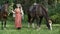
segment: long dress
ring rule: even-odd
[[[15,27],[17,28],[21,28],[22,26],[22,22],[21,24],[22,20],[22,17],[20,9],[15,9]]]

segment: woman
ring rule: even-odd
[[[14,11],[15,11],[15,26],[17,29],[21,29],[22,25],[21,21],[22,23],[22,18],[21,7],[20,5],[16,4],[16,7]]]

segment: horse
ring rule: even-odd
[[[34,24],[33,23],[35,19],[37,23],[37,29],[40,29],[41,23],[41,22],[43,18],[44,17],[46,21],[46,24],[49,30],[52,30],[52,23],[51,19],[50,19],[48,14],[48,10],[46,10],[46,9],[43,5],[35,3],[30,7],[29,7],[25,10],[28,10],[26,12],[28,16],[28,26],[29,28],[31,24],[34,29],[34,25],[33,27]]]
[[[0,14],[1,26],[2,29],[6,29],[6,24],[8,13],[8,5],[9,7],[8,2],[7,0],[1,7],[0,12]]]

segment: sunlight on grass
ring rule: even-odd
[[[56,24],[57,25],[56,27],[54,23],[53,28],[53,30],[52,31],[47,29],[46,26],[47,25],[42,25],[40,30],[38,32],[37,30],[32,28],[28,28],[27,26],[21,28],[23,29],[19,30],[16,30],[14,26],[15,25],[7,25],[7,29],[5,30],[1,30],[0,28],[0,34],[59,34],[60,30],[60,27],[58,23],[58,25]]]
[[[1,27],[0,30],[0,34],[59,34],[60,32],[60,24],[53,24],[53,30],[48,30],[47,26],[45,24],[41,24],[41,28],[38,32],[37,29],[32,28],[28,28],[28,24],[27,26],[28,23],[22,23],[23,26],[21,30],[19,30],[15,29],[15,26],[13,21],[9,22],[11,21],[7,21],[7,25],[5,26],[7,26],[6,30],[1,30]],[[1,21],[0,23],[0,28],[1,26]]]

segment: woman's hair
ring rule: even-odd
[[[16,4],[13,5],[13,10],[15,10],[16,6]]]
[[[18,8],[16,4],[15,7],[16,8]]]
[[[16,8],[21,8],[21,4],[16,4]]]
[[[18,5],[20,9],[22,7],[21,4],[14,4],[13,6],[13,10],[16,8],[18,8]]]

